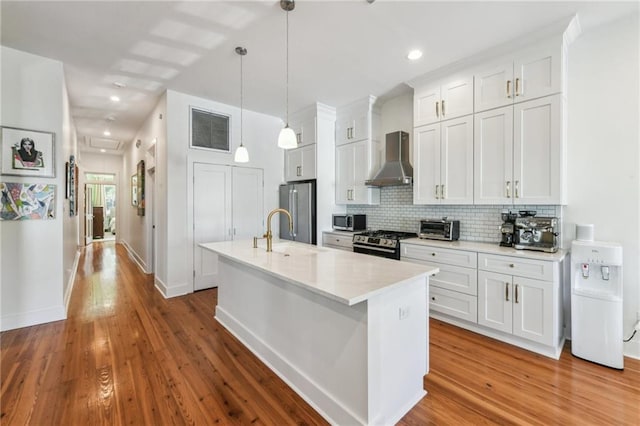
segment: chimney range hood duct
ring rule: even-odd
[[[364,181],[367,186],[390,186],[411,185],[413,178],[413,169],[409,161],[409,134],[400,130],[386,135],[386,160],[382,167],[372,179]]]

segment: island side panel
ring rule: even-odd
[[[219,260],[220,279],[216,318],[321,414],[333,424],[367,424],[368,371],[367,366],[367,302],[362,302],[351,307],[297,287],[255,269],[248,268],[220,255]]]
[[[428,299],[428,277],[420,277],[368,301],[369,375],[369,424],[396,424],[425,394],[423,380],[428,371],[428,312],[426,300]]]

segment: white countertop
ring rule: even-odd
[[[419,277],[424,277],[440,272],[437,267],[394,260],[363,254],[306,244],[273,239],[273,252],[266,252],[266,242],[260,239],[258,248],[252,248],[252,240],[241,240],[199,244],[204,248],[252,268],[259,270],[310,291],[351,306],[383,293],[406,282]]]
[[[551,253],[529,250],[519,250],[509,247],[505,247],[499,246],[499,243],[492,243],[465,241],[445,241],[414,238],[401,240],[401,244],[411,244],[442,248],[473,251],[483,253],[493,254],[516,257],[539,260],[543,260],[557,262],[561,261],[566,255],[568,251],[560,249],[556,253]]]

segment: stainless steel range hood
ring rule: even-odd
[[[396,131],[385,136],[386,140],[386,160],[382,167],[371,180],[364,181],[367,186],[390,186],[411,185],[413,178],[413,169],[409,161],[409,137],[408,133],[400,131]]]

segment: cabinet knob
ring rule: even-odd
[[[434,252],[430,254],[433,256],[436,256],[436,253]]]
[[[434,297],[433,295],[431,298],[432,301],[435,301],[436,299],[435,295]]]
[[[509,267],[513,268],[516,266],[513,264],[509,264]]]

